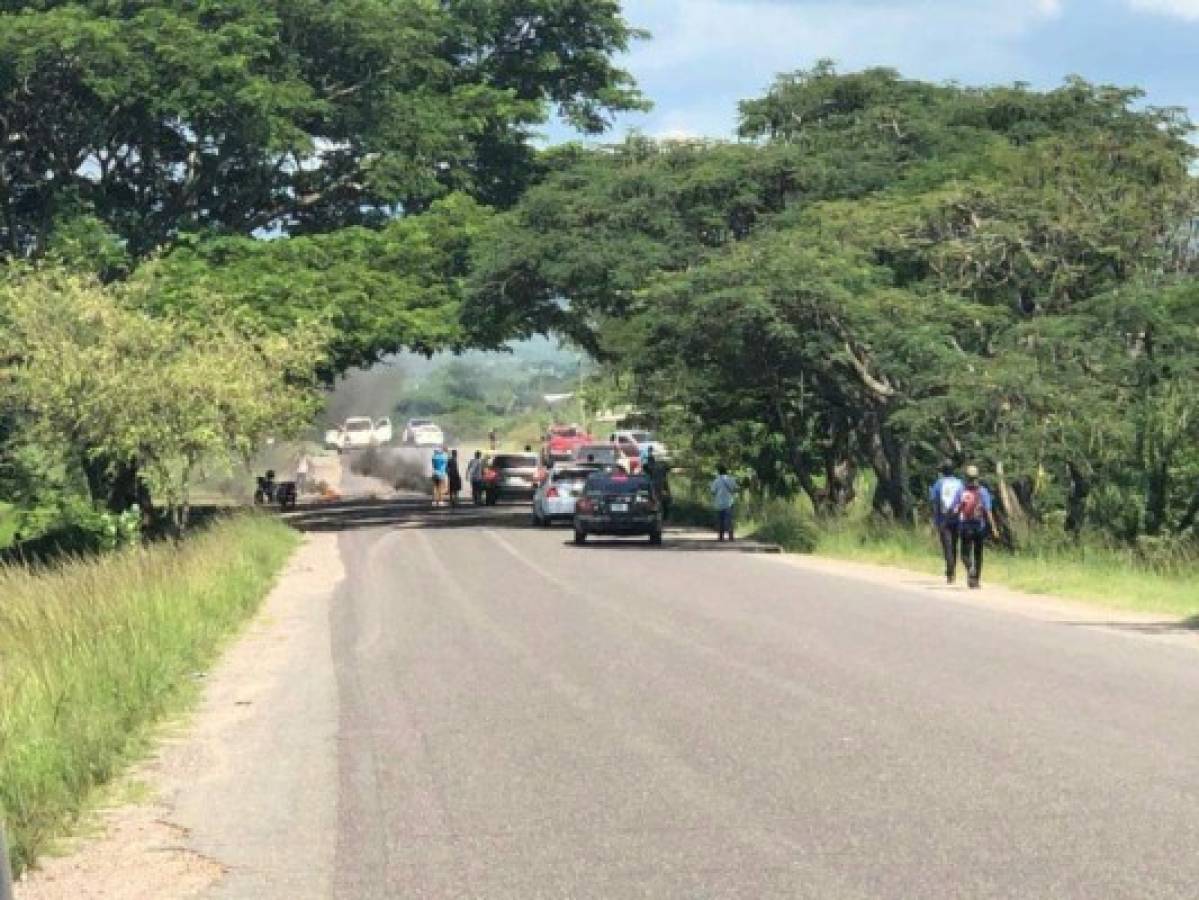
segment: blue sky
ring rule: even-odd
[[[833,58],[843,70],[888,64],[910,77],[975,85],[1022,80],[1039,87],[1053,87],[1071,73],[1099,82],[1139,86],[1149,91],[1147,102],[1162,106],[1186,106],[1199,121],[1199,0],[797,0],[625,0],[626,15],[633,24],[652,30],[654,39],[638,44],[624,61],[657,107],[651,114],[621,117],[615,136],[634,128],[653,136],[730,136],[735,126],[737,100],[761,95],[776,73],[806,67],[821,57]]]

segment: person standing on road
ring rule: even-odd
[[[669,468],[666,463],[656,458],[651,446],[643,464],[643,471],[650,478],[653,494],[661,509],[663,520],[667,519],[669,515],[671,498],[668,477]]]
[[[295,480],[297,495],[301,495],[305,493],[310,469],[310,460],[306,453],[301,455],[295,470]]]
[[[451,451],[447,467],[448,480],[449,500],[451,507],[456,507],[463,485],[462,475],[459,468],[458,453],[457,448]]]
[[[491,452],[494,453],[497,449],[497,444],[498,440],[496,431],[494,428],[490,430],[488,438]]]
[[[433,454],[432,459],[433,505],[440,506],[446,497],[448,475],[447,473],[449,458],[444,447],[437,447]]]
[[[484,468],[481,450],[476,452],[468,464],[466,474],[466,478],[470,485],[472,503],[477,506],[481,504],[484,478],[483,472]]]
[[[960,533],[962,558],[967,571],[969,589],[976,589],[980,587],[985,542],[988,535],[996,532],[991,493],[980,483],[980,474],[977,466],[968,466],[965,471],[965,485],[958,493],[952,508],[957,520]]]
[[[717,516],[718,541],[724,541],[726,536],[731,543],[734,539],[734,508],[738,487],[736,482],[728,473],[727,467],[720,465],[717,470],[718,474],[711,484],[711,491]]]
[[[946,581],[951,585],[955,582],[960,542],[960,531],[957,518],[953,508],[959,493],[964,487],[963,481],[956,475],[953,463],[947,460],[941,464],[938,478],[930,489],[929,496],[933,512],[933,522],[939,537],[945,564]]]

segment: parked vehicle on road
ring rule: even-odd
[[[661,510],[653,495],[650,479],[644,475],[629,474],[622,471],[592,473],[585,484],[583,494],[576,502],[574,520],[574,542],[582,545],[590,535],[621,536],[647,536],[651,544],[658,545],[662,543],[662,525]]]
[[[326,431],[325,442],[327,446],[340,452],[366,449],[389,443],[392,438],[392,426],[389,418],[372,419],[364,416],[347,418],[340,428]]]
[[[494,455],[488,458],[484,467],[484,499],[486,504],[493,506],[501,500],[518,500],[531,501],[539,483],[545,476],[545,471],[542,467],[538,454],[532,453],[505,453]]]
[[[594,438],[584,430],[575,425],[555,425],[549,429],[544,444],[543,453],[546,463],[555,463],[569,461],[575,458],[575,453],[578,448],[595,442]]]
[[[443,430],[430,419],[414,418],[407,421],[402,436],[402,443],[412,446],[443,446],[446,442]]]
[[[631,474],[637,472],[641,466],[638,452],[635,447],[625,447],[612,443],[593,443],[581,446],[576,450],[573,461],[577,463],[592,462],[608,465],[617,465],[624,469]]]
[[[640,455],[645,455],[651,448],[656,458],[666,460],[670,458],[669,450],[665,444],[657,440],[653,432],[644,430],[616,430],[609,435],[609,440],[613,443],[624,445],[632,445],[636,447]]]
[[[573,465],[565,464],[553,468],[537,487],[533,500],[532,518],[535,525],[544,527],[552,525],[556,521],[568,521],[573,519],[576,501],[583,493],[588,477],[602,468],[597,466]]]

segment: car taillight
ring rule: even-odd
[[[556,499],[559,497],[559,493],[556,487],[550,487],[546,493],[547,499]]]
[[[496,469],[492,468],[488,468],[484,470],[484,481],[490,482],[498,480],[498,473]]]

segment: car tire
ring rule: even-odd
[[[574,532],[574,543],[577,545],[582,545],[586,542],[587,536],[586,532],[576,528]]]
[[[654,546],[661,546],[663,538],[661,530],[656,530],[649,533],[649,543]]]

